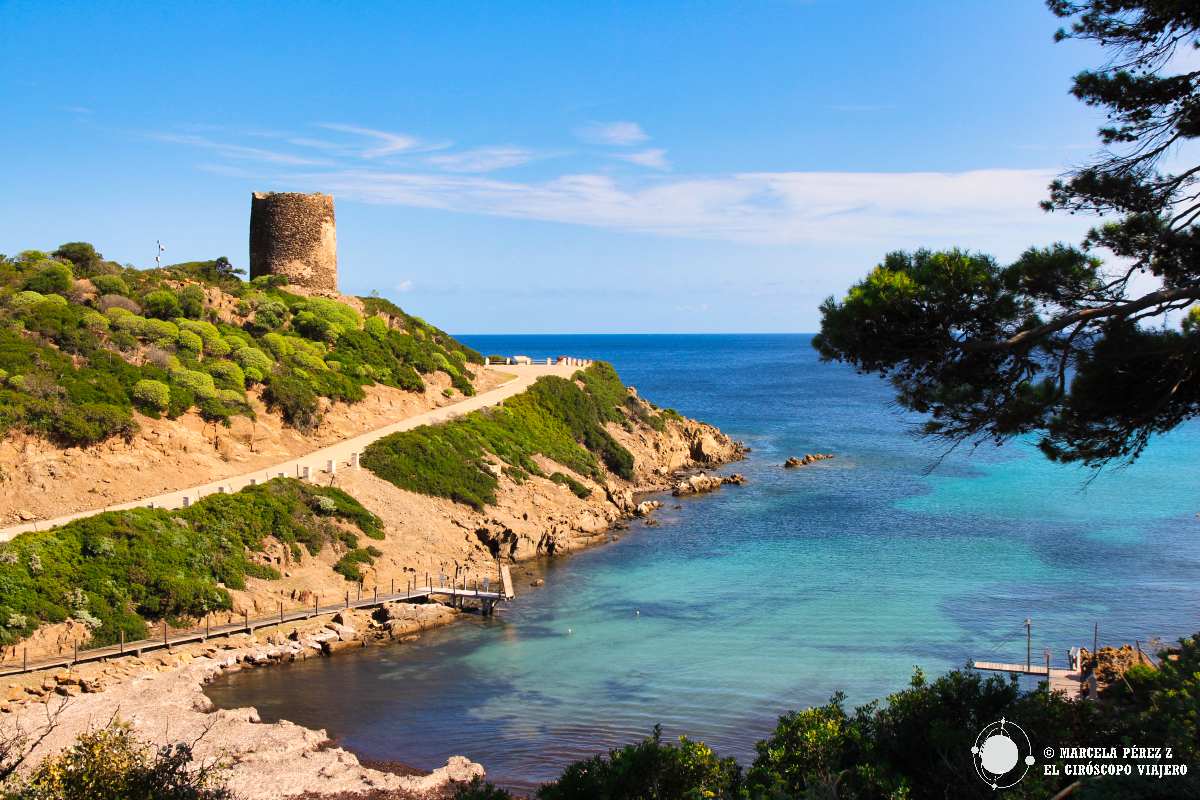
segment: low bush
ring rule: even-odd
[[[74,277],[70,268],[64,263],[52,261],[45,264],[26,280],[23,288],[43,294],[62,293],[69,291],[74,283]]]
[[[268,408],[279,412],[287,423],[301,430],[311,430],[319,424],[321,418],[320,405],[316,394],[309,383],[293,375],[273,375],[268,381],[263,396]]]
[[[180,317],[182,312],[178,296],[170,290],[163,289],[146,293],[140,301],[145,315],[159,319],[168,320]]]
[[[138,381],[133,388],[133,399],[147,409],[159,412],[167,410],[170,405],[171,395],[169,386],[162,382],[154,380],[144,379]]]
[[[100,295],[128,295],[130,291],[128,285],[124,279],[118,275],[98,275],[90,279],[92,284]]]
[[[344,554],[334,565],[333,569],[344,577],[347,581],[359,582],[363,580],[364,576],[360,568],[362,564],[373,565],[375,556],[366,548],[355,548]],[[381,552],[376,549],[375,554],[381,556]]]
[[[222,784],[222,769],[214,763],[196,764],[193,759],[192,745],[185,743],[154,745],[136,738],[129,726],[114,719],[105,727],[87,731],[79,735],[71,746],[47,758],[35,767],[27,778],[18,780],[11,789],[0,788],[0,798],[7,800],[231,800],[235,796]]]
[[[549,480],[557,484],[565,486],[571,490],[578,498],[585,499],[591,496],[592,490],[574,478],[563,473],[556,471],[549,476]]]
[[[204,290],[196,284],[189,284],[180,290],[179,295],[180,313],[185,317],[191,319],[199,319],[204,315],[206,296]]]

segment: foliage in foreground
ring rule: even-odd
[[[987,256],[963,251],[892,253],[840,301],[830,298],[822,307],[821,333],[813,342],[824,359],[842,361],[893,380],[900,404],[929,416],[927,432],[954,441],[1000,440],[1035,433],[1049,458],[1094,466],[1138,457],[1152,437],[1200,414],[1200,209],[1194,142],[1200,135],[1200,71],[1178,71],[1189,60],[1172,57],[1200,49],[1200,17],[1196,3],[1164,0],[1047,0],[1052,12],[1072,22],[1057,38],[1095,41],[1109,52],[1104,66],[1075,75],[1072,94],[1108,115],[1100,137],[1105,149],[1100,157],[1052,184],[1045,209],[1103,215],[1106,221],[1091,230],[1079,248],[1061,244],[1031,248],[1013,263],[1003,267]],[[1097,252],[1116,256],[1106,268]]]
[[[21,639],[42,624],[77,619],[91,627],[93,644],[114,643],[123,631],[129,641],[146,636],[147,621],[188,619],[232,606],[227,588],[244,589],[246,577],[279,578],[277,570],[254,560],[271,538],[284,544],[293,558],[301,558],[301,546],[314,555],[331,541],[352,551],[359,546],[353,529],[373,538],[383,538],[381,521],[344,491],[288,479],[277,479],[233,493],[209,495],[188,508],[173,510],[143,508],[103,513],[77,520],[49,531],[26,533],[0,545],[0,645]]]
[[[497,407],[480,410],[443,424],[422,427],[390,435],[367,447],[361,463],[378,475],[403,489],[434,496],[446,497],[478,509],[495,502],[498,479],[486,466],[485,453],[497,456],[513,469],[536,475],[544,475],[532,457],[539,453],[586,477],[602,482],[605,468],[627,479],[633,475],[633,456],[604,428],[607,422],[630,424],[628,392],[611,366],[600,361],[576,373],[574,381],[552,376],[539,378],[528,390]],[[561,472],[557,480],[583,497],[586,487]]]
[[[0,797],[4,800],[227,800],[233,797],[232,793],[221,785],[220,770],[213,765],[194,764],[192,747],[183,743],[155,747],[139,740],[126,725],[114,723],[105,728],[81,734],[71,747],[39,764],[28,779],[6,788],[0,784]]]
[[[970,749],[979,730],[1002,717],[1018,722],[1030,735],[1037,764],[1016,787],[1004,791],[1005,798],[1049,798],[1078,778],[1042,775],[1044,747],[1136,745],[1173,748],[1173,762],[1193,767],[1189,776],[1160,779],[1134,777],[1085,779],[1071,797],[1083,800],[1200,797],[1200,781],[1193,770],[1200,758],[1200,635],[1182,641],[1176,652],[1161,654],[1161,669],[1136,668],[1099,703],[1073,701],[1041,691],[1022,693],[1013,682],[968,671],[952,671],[929,683],[918,669],[909,688],[848,712],[839,693],[825,705],[783,715],[771,735],[757,744],[755,761],[744,771],[730,759],[721,759],[703,744],[683,739],[677,744],[662,741],[658,731],[644,741],[570,765],[559,779],[542,787],[535,796],[540,800],[689,800],[709,797],[721,800],[943,800],[947,798],[995,798],[997,793],[977,777]],[[459,790],[456,800],[503,800],[512,796],[481,781]]]
[[[139,270],[107,261],[88,243],[69,243],[50,254],[32,250],[0,259],[0,432],[22,428],[64,445],[87,445],[116,436],[129,436],[138,428],[133,412],[174,418],[193,408],[207,420],[226,423],[235,415],[253,416],[246,390],[261,386],[266,404],[292,426],[306,430],[320,422],[320,398],[354,403],[364,397],[363,386],[381,384],[410,391],[424,390],[423,375],[444,371],[457,391],[474,394],[468,364],[482,362],[478,353],[382,298],[362,298],[366,315],[345,303],[287,292],[278,277],[242,281],[227,259],[188,263],[155,270]]]

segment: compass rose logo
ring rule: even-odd
[[[980,731],[971,750],[976,771],[980,778],[994,790],[1010,788],[1021,781],[1035,762],[1030,741],[1023,729],[1013,721],[1002,718],[998,721],[990,723]]]

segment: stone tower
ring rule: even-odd
[[[290,284],[301,286],[322,294],[337,294],[337,272],[336,233],[333,196],[324,194],[257,192],[252,195],[250,226],[250,278],[267,275],[284,275]]]

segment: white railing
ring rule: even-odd
[[[543,365],[550,366],[559,365],[583,367],[591,366],[593,360],[566,356],[556,358],[548,357],[544,359],[534,359],[527,356],[517,356],[501,357],[494,359],[490,356],[484,358],[484,366],[530,366]]]

